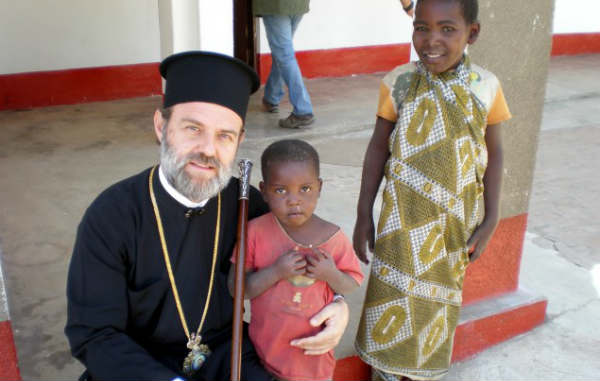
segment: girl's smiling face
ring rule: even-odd
[[[417,5],[414,23],[413,43],[421,61],[431,73],[438,74],[453,69],[460,63],[466,46],[475,42],[480,30],[480,25],[477,21],[469,24],[465,21],[462,8],[458,1],[450,0],[420,0]]]

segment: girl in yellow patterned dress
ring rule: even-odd
[[[499,199],[502,176],[502,155],[500,123],[511,117],[498,79],[490,72],[473,64],[464,52],[467,45],[476,42],[480,29],[477,0],[419,0],[415,12],[413,42],[420,60],[398,67],[384,77],[381,84],[376,125],[365,156],[354,238],[355,253],[367,264],[366,245],[374,253],[371,275],[355,346],[361,358],[373,367],[377,378],[387,380],[433,380],[442,378],[447,372],[450,364],[454,334],[462,300],[462,285],[466,266],[481,254],[496,228],[499,218]],[[376,233],[373,220],[373,204],[384,174],[386,178],[382,209]]]

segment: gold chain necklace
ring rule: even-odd
[[[210,350],[207,345],[201,343],[201,331],[207,314],[213,287],[216,262],[218,252],[221,212],[221,194],[218,192],[218,203],[216,225],[210,281],[202,317],[197,331],[190,334],[185,317],[176,285],[173,273],[161,219],[153,187],[153,178],[157,165],[151,169],[149,180],[149,189],[159,234],[164,259],[177,309],[182,326],[188,339],[187,347],[190,351],[186,357],[183,364],[183,372],[188,376],[192,376],[202,366],[206,359],[210,354]]]

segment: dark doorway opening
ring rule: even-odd
[[[257,36],[258,32],[256,19],[253,15],[252,8],[252,0],[233,0],[234,4],[234,56],[251,66],[258,72],[257,45]]]

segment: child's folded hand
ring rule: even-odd
[[[318,249],[313,249],[313,253],[306,256],[306,276],[316,279],[320,280],[327,281],[332,278],[332,276],[338,272],[336,265],[331,255],[317,248]]]
[[[295,248],[278,257],[278,258],[274,264],[277,273],[281,279],[286,279],[298,275],[303,275],[306,270],[307,262],[303,254],[297,251],[297,248]]]

